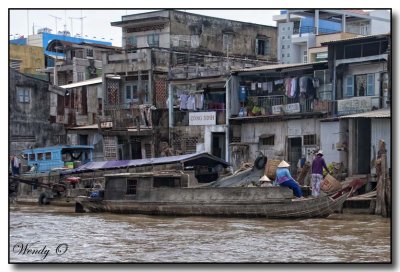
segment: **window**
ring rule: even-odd
[[[371,96],[375,94],[375,75],[373,74],[368,74],[367,77],[367,91],[366,95]]]
[[[290,57],[290,53],[287,53],[287,57]]]
[[[93,49],[86,49],[86,56],[89,57],[93,57]]]
[[[127,83],[125,87],[125,101],[126,103],[135,102],[138,100],[137,84],[135,83]]]
[[[285,27],[283,27],[282,30],[285,31]]]
[[[173,187],[171,188],[177,187],[177,188],[181,187],[181,182],[180,178],[172,177],[154,177],[153,183],[153,187],[155,188],[166,187]]]
[[[346,91],[345,96],[350,97],[354,96],[354,77],[352,76],[346,76]]]
[[[51,160],[51,152],[46,152],[45,155],[45,160]]]
[[[285,49],[285,45],[282,45],[282,49]]]
[[[151,34],[147,36],[148,46],[154,46],[158,47],[159,45],[159,35],[157,34]]]
[[[308,59],[307,52],[307,50],[304,50],[303,53],[303,63],[307,63]]]
[[[285,40],[285,36],[282,36],[282,40]]]
[[[260,143],[261,145],[270,146],[274,146],[274,143],[275,135],[269,135],[271,136],[261,137],[260,138]]]
[[[285,56],[285,54],[282,54],[282,58],[286,57]]]
[[[269,53],[269,39],[267,38],[257,38],[256,41],[256,49],[257,55],[268,55]]]
[[[287,45],[287,48],[290,49],[290,45],[291,44]]]
[[[39,153],[37,154],[38,156],[38,160],[43,160],[43,156],[44,158],[43,153]]]
[[[290,30],[290,26],[286,29],[289,30]]]
[[[137,180],[133,180],[129,179],[127,181],[127,187],[126,194],[132,195],[136,195],[137,185]]]
[[[30,90],[29,88],[25,88],[17,87],[18,101],[21,103],[30,103]]]
[[[316,145],[316,134],[313,134],[309,135],[304,135],[303,140],[303,145]]]
[[[35,161],[36,159],[35,158],[35,154],[29,154],[29,161]]]
[[[85,79],[85,73],[83,72],[77,72],[77,80],[78,82],[86,80]]]
[[[137,46],[137,40],[136,36],[129,36],[131,37],[127,37],[126,40],[126,47],[129,48],[136,48]]]

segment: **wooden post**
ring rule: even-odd
[[[384,217],[389,217],[391,212],[391,199],[390,195],[391,191],[390,185],[390,181],[387,176],[387,161],[386,154],[382,154],[381,157],[381,173],[378,178],[377,191],[376,205],[375,210],[375,214],[378,214],[383,216]]]

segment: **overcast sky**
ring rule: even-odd
[[[74,35],[81,32],[81,22],[83,21],[83,33],[86,38],[95,39],[112,42],[112,45],[121,46],[121,27],[112,27],[109,23],[121,20],[121,16],[138,13],[148,12],[153,10],[108,10],[104,9],[100,10],[60,9],[36,10],[24,10],[10,10],[10,15],[9,20],[10,26],[9,35],[13,38],[23,35],[26,37],[29,31],[30,35],[37,32],[37,30],[44,27],[48,27],[53,30],[53,34],[65,28]],[[279,14],[279,10],[258,9],[256,10],[205,10],[183,10],[188,12],[227,19],[242,21],[266,25],[276,26],[276,24],[272,19],[273,14]],[[78,18],[85,17],[82,20]]]

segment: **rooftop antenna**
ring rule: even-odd
[[[55,33],[58,34],[57,27],[57,20],[61,20],[62,18],[49,14],[49,16],[50,16],[54,18],[55,18],[55,24],[56,28],[55,29]]]
[[[69,17],[71,20],[71,33],[73,33],[72,25],[72,21],[73,19],[77,19],[81,20],[81,31],[80,35],[82,39],[83,37],[83,19],[87,17],[86,16],[84,17],[80,16],[82,17]]]

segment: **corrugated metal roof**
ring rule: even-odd
[[[115,169],[133,167],[149,165],[164,164],[176,163],[178,162],[185,163],[196,162],[195,165],[211,165],[210,161],[216,164],[221,164],[226,167],[230,165],[225,161],[206,152],[201,153],[197,153],[175,156],[152,158],[147,159],[127,160],[104,161],[98,162],[90,162],[83,165],[75,169],[71,170],[67,170],[62,172],[64,174],[69,174],[90,171],[111,169]]]
[[[267,65],[249,68],[245,68],[236,70],[232,70],[232,72],[244,72],[261,71],[265,71],[272,70],[290,68],[295,67],[310,66],[308,65],[318,64],[327,63],[327,61],[324,61],[320,62],[314,62],[306,63],[286,64],[279,64]]]
[[[69,89],[78,87],[91,85],[96,84],[102,83],[102,77],[99,77],[95,78],[83,81],[78,82],[65,85],[59,86],[60,87],[65,89]]]
[[[348,115],[343,116],[339,117],[341,119],[354,118],[391,118],[391,113],[390,109],[382,109],[378,110],[360,113]]]
[[[323,45],[335,43],[345,42],[347,41],[360,40],[368,38],[377,37],[377,38],[381,36],[390,36],[391,34],[392,33],[387,33],[385,34],[368,35],[362,36],[354,37],[343,39],[339,39],[328,41],[321,43],[321,45]]]

